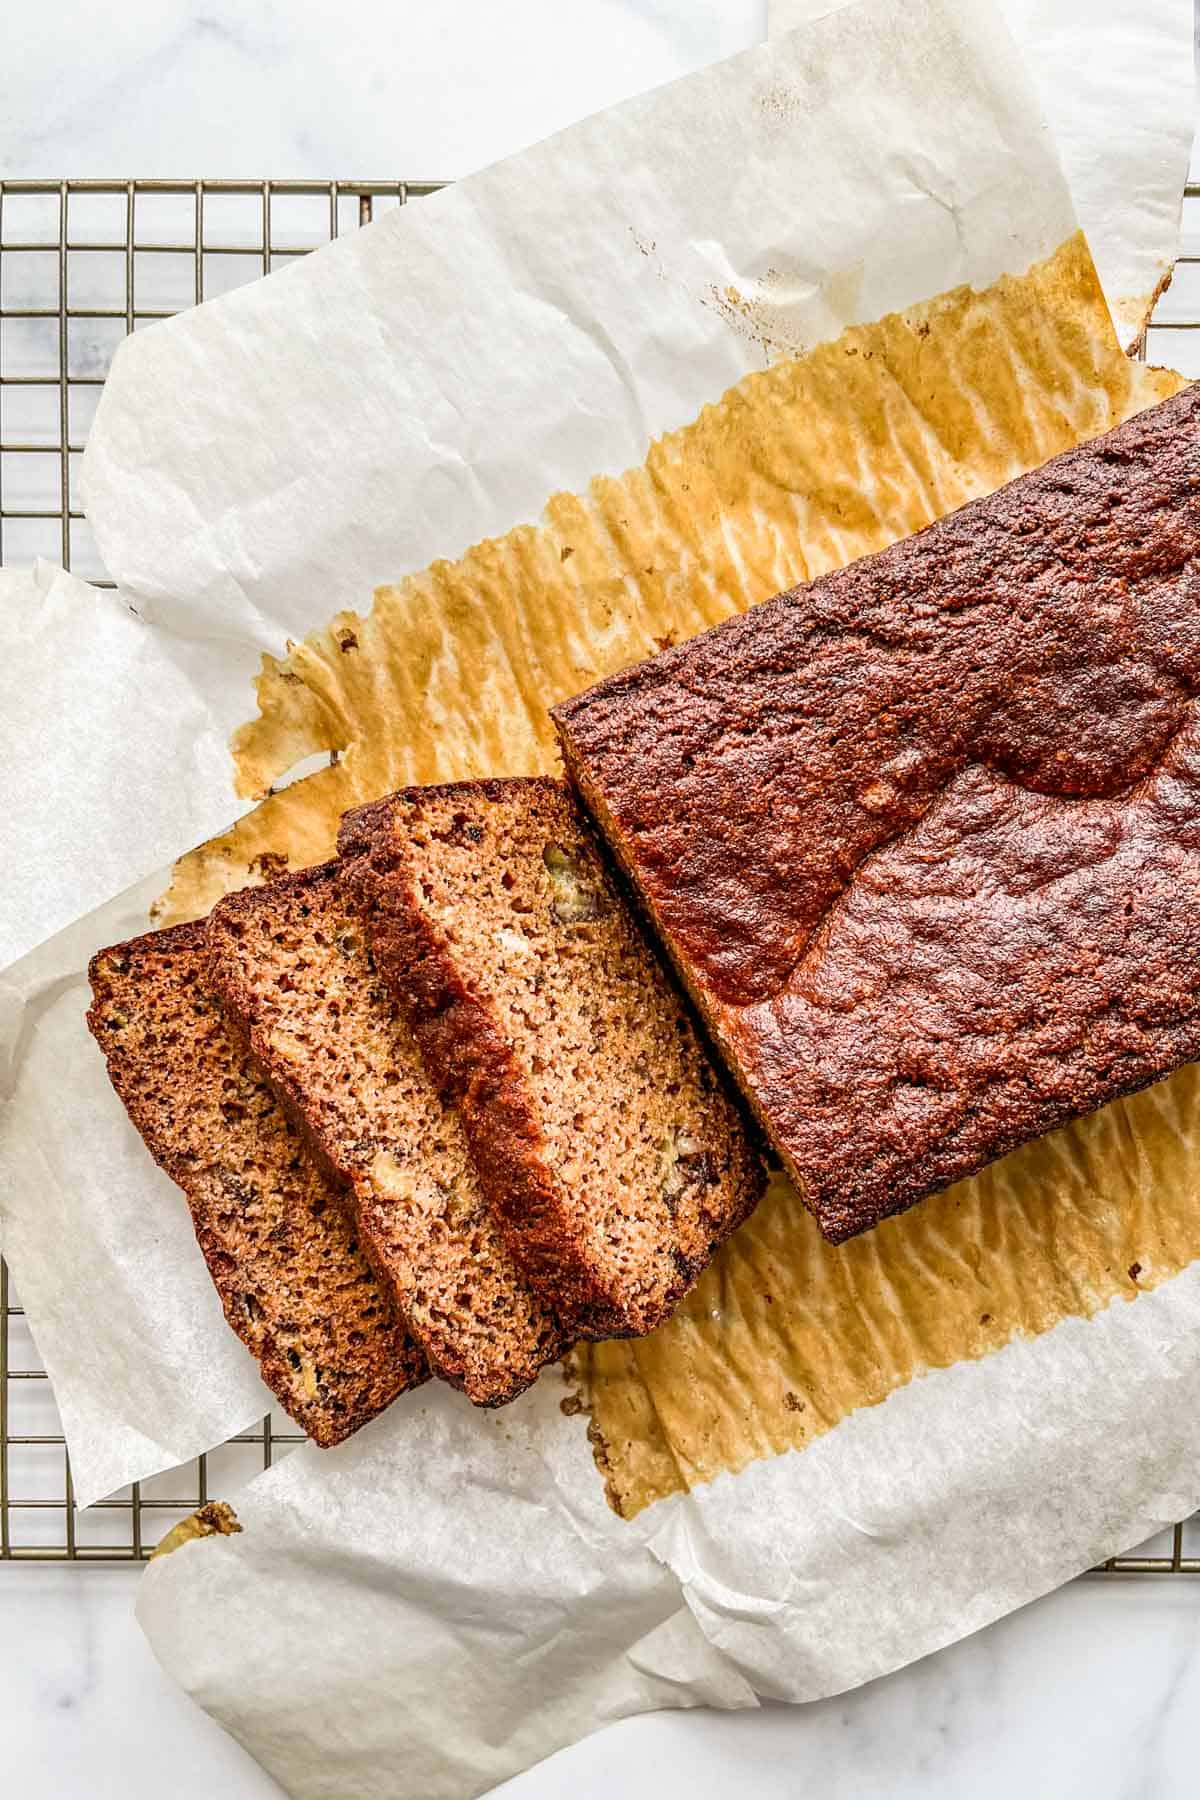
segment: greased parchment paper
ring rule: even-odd
[[[955,4],[859,0],[775,46],[620,109],[228,300],[140,336],[120,355],[88,457],[88,503],[110,567],[157,638],[219,651],[194,677],[214,731],[242,724],[261,651],[260,717],[238,732],[238,781],[250,797],[315,752],[342,751],[337,767],[285,790],[178,872],[170,910],[199,910],[219,887],[324,853],[338,807],[403,777],[545,766],[544,706],[563,690],[802,577],[876,547],[1172,389],[1122,357],[1062,180],[1014,50],[989,12]],[[889,1305],[882,1266],[847,1290],[879,1340],[856,1344],[843,1388],[805,1370],[723,1264],[686,1326],[699,1358],[671,1385],[677,1416],[662,1423],[658,1365],[579,1361],[569,1388],[552,1372],[514,1409],[483,1419],[452,1394],[422,1390],[335,1453],[304,1451],[238,1500],[244,1531],[186,1544],[151,1570],[142,1611],[163,1660],[295,1793],[472,1793],[619,1713],[674,1703],[750,1704],[754,1688],[801,1698],[863,1679],[993,1616],[1191,1504],[1192,1260],[1198,1249],[1189,1161],[1171,1194],[1161,1248],[1116,1300],[1089,1260],[1076,1288],[1039,1269],[1040,1314],[1009,1315],[1001,1341],[929,1328],[979,1269],[1020,1288],[1035,1245],[949,1229],[924,1265],[905,1255],[906,1306]],[[9,1110],[18,1273],[41,1274],[33,1328],[54,1289],[54,1249],[39,1228],[43,1122],[22,1102]],[[72,1171],[97,1155],[120,1114],[100,1104],[60,1124],[55,1220],[119,1246],[128,1224],[93,1183],[74,1213]],[[776,1192],[764,1217],[772,1280],[757,1300],[803,1326],[810,1241],[780,1229],[795,1202]],[[27,961],[9,1042],[24,1068],[39,998],[82,1009],[81,962],[53,945]],[[71,1443],[102,1379],[104,1313],[93,1307],[94,1378],[59,1357],[79,1399]],[[956,1568],[941,1581],[931,1550],[946,1512],[975,1521]],[[91,1049],[79,1025],[54,1043],[53,1077],[68,1097]],[[1154,1163],[1136,1153],[1117,1166],[1108,1201],[1120,1209]],[[131,1171],[123,1206],[183,1205]],[[775,1412],[795,1420],[831,1394],[817,1430],[781,1434]],[[1032,1564],[1010,1556],[1016,1535],[1046,1539]],[[156,1303],[171,1305],[171,1257],[154,1271]]]
[[[606,669],[894,536],[1122,416],[1155,386],[1118,353],[1049,141],[1010,42],[988,11],[925,0],[899,23],[885,0],[859,0],[784,41],[618,109],[245,290],[132,338],[119,354],[85,458],[89,511],[121,594],[85,617],[83,585],[42,572],[5,609],[5,771],[21,864],[6,953],[26,956],[7,979],[7,1078],[0,1227],[71,1433],[77,1496],[85,1503],[243,1425],[257,1387],[242,1351],[212,1316],[210,1340],[177,1339],[187,1378],[148,1401],[129,1348],[157,1345],[179,1253],[178,1317],[192,1319],[204,1277],[180,1197],[152,1174],[104,1085],[84,1024],[86,954],[117,935],[104,919],[29,949],[244,808],[220,753],[236,727],[237,785],[254,796],[315,754],[325,768],[279,792],[181,867],[163,916],[201,912],[222,888],[327,855],[341,808],[404,779],[541,768],[552,754],[544,707]],[[174,1234],[148,1288],[132,1245],[117,1326],[103,1284],[73,1278],[121,1257],[132,1222]],[[364,620],[374,583],[394,581]]]

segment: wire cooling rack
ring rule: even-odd
[[[0,181],[0,564],[23,566],[42,556],[99,585],[110,586],[76,496],[77,467],[113,353],[125,335],[282,266],[389,209],[429,194],[444,184],[430,181]],[[304,1439],[281,1411],[193,1463],[132,1487],[82,1513],[76,1507],[61,1423],[9,1271],[0,1260],[0,1561],[137,1561],[146,1557],[171,1526],[209,1499],[227,1495]]]
[[[431,193],[444,184],[430,181],[0,181],[0,564],[23,567],[40,555],[99,585],[110,585],[75,493],[78,464],[112,356],[124,335],[280,267],[387,209]],[[196,1460],[80,1512],[75,1506],[70,1467],[57,1410],[9,1272],[0,1259],[0,1561],[138,1562],[173,1525],[209,1499],[226,1496],[304,1439],[282,1412]],[[1183,251],[1173,284],[1155,312],[1143,354],[1200,378],[1200,188],[1199,183],[1185,192]],[[1200,1514],[1133,1553],[1105,1563],[1103,1574],[1200,1574]]]

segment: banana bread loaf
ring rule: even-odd
[[[203,1254],[232,1328],[260,1363],[264,1379],[291,1417],[321,1446],[341,1441],[405,1390],[428,1378],[425,1360],[362,1254],[333,1189],[314,1164],[261,1074],[231,1031],[208,981],[204,924],[197,922],[141,937],[98,952],[89,969],[94,999],[87,1021],[106,1057],[112,1083],[154,1159],[185,1193]]]
[[[740,1118],[707,1059],[686,1008],[618,891],[590,831],[563,783],[535,777],[410,789],[346,816],[340,839],[344,885],[357,903],[380,968],[407,1009],[429,1071],[461,1109],[483,1185],[506,1223],[509,1243],[531,1279],[565,1312],[579,1335],[642,1334],[662,1321],[759,1196],[763,1173]]]
[[[640,893],[676,964],[828,1238],[842,1240],[1017,1146],[1200,1055],[1200,387],[1191,388],[881,553],[798,589],[609,680],[554,710],[568,770]]]

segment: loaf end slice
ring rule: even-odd
[[[203,923],[157,932],[99,951],[89,967],[93,1002],[86,1019],[106,1058],[113,1085],[151,1154],[188,1199],[196,1235],[230,1325],[259,1362],[264,1379],[289,1415],[322,1447],[342,1441],[403,1391],[428,1378],[425,1360],[365,1259],[334,1191],[308,1154],[262,1075],[231,1030],[209,982]]]
[[[425,1073],[415,1042],[375,967],[363,929],[338,887],[336,865],[330,864],[229,896],[212,913],[207,933],[213,980],[279,1095],[325,1166],[346,1185],[362,1245],[400,1307],[434,1371],[483,1406],[514,1399],[566,1347],[562,1325],[519,1270],[480,1187],[454,1105],[440,1096]]]
[[[459,1103],[483,1185],[503,1216],[512,1249],[542,1293],[553,1294],[580,1336],[641,1335],[661,1323],[761,1193],[763,1169],[687,1010],[610,875],[596,841],[563,782],[531,777],[410,789],[346,816],[342,830],[343,884],[358,906],[380,968],[409,1014],[424,1058],[439,1085]]]

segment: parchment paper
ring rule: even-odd
[[[1072,274],[1050,297],[1072,349],[1049,388],[1062,431],[1133,402],[1133,380],[1105,330],[1067,192],[1015,49],[989,10],[956,0],[857,0],[780,43],[620,109],[213,306],[140,334],[120,352],[85,462],[87,501],[104,557],[168,663],[185,668],[207,729],[220,738],[243,718],[256,661],[397,577],[540,515],[550,495],[629,468],[748,377],[890,312],[956,294],[959,318],[1002,283],[1039,306],[1031,265]],[[877,1672],[880,1654],[901,1660],[960,1630],[962,1592],[930,1577],[927,1532],[970,1482],[979,1522],[1047,1532],[1054,1547],[1033,1578],[1047,1586],[1156,1518],[1184,1512],[1194,1363],[1191,1274],[1181,1274],[1136,1301],[906,1386],[872,1414],[854,1414],[802,1455],[775,1457],[622,1521],[607,1512],[580,1418],[562,1415],[553,1372],[517,1409],[483,1420],[453,1394],[415,1395],[338,1452],[302,1452],[244,1500],[245,1535],[188,1545],[152,1570],[144,1606],[153,1641],[187,1685],[300,1793],[471,1792],[607,1718],[651,1704],[751,1701],[742,1661],[766,1690],[799,1697]],[[115,1104],[76,1105],[85,1078],[78,970],[113,922],[91,917],[26,960],[10,1004],[5,1241],[65,1412],[80,1492],[92,1497],[246,1421],[233,1363],[199,1399],[209,1356],[234,1355],[214,1308],[211,1340],[201,1326],[199,1253],[182,1243],[149,1274],[134,1259],[129,1213],[151,1218],[159,1185],[144,1168],[85,1184],[124,1127]],[[895,1584],[872,1558],[884,1634],[851,1608],[843,1638],[820,1607],[813,1639],[803,1636],[804,1597],[854,1590],[849,1473],[895,1552]],[[121,1340],[152,1345],[177,1305],[197,1326],[175,1379],[188,1448],[155,1427],[162,1399],[139,1388]],[[70,1336],[74,1276],[53,1301],[64,1230],[143,1276],[120,1286],[125,1321],[85,1292]],[[1024,1578],[1005,1565],[982,1569],[971,1625],[1028,1597]],[[854,1433],[895,1417],[872,1488]],[[971,1459],[948,1452],[977,1396],[990,1422]],[[85,852],[51,817],[32,854],[53,861]],[[1170,1410],[1148,1399],[1149,1372],[1177,1357],[1179,1380]],[[121,840],[124,796],[96,794],[94,830]],[[238,1599],[259,1577],[279,1611],[280,1637]],[[745,1545],[707,1508],[748,1493]],[[785,1586],[767,1532],[796,1547],[797,1584]],[[115,1417],[127,1427],[116,1458],[105,1455],[101,1428]],[[1086,1489],[1068,1519],[1059,1482],[1064,1468]],[[1105,1374],[1077,1405],[1080,1364]],[[37,780],[38,756],[14,746],[23,778]],[[816,1481],[836,1496],[808,1525]],[[486,1700],[473,1724],[461,1698],[476,1685]],[[298,1759],[282,1743],[313,1721]],[[57,998],[75,1021],[55,1036]],[[341,1708],[316,1704],[322,1680]],[[440,655],[454,654],[453,616]]]
[[[1188,1512],[1200,1492],[1200,1276],[1196,1268],[1137,1302],[909,1384],[881,1406],[858,1413],[803,1453],[791,1452],[652,1507],[624,1526],[590,1500],[583,1420],[560,1415],[551,1375],[506,1414],[477,1428],[468,1450],[444,1395],[410,1396],[340,1453],[336,1468],[307,1447],[252,1485],[237,1503],[243,1534],[190,1544],[152,1564],[139,1594],[138,1615],[165,1667],[300,1800],[364,1800],[380,1794],[449,1800],[476,1793],[616,1717],[665,1706],[754,1704],[756,1695],[801,1701],[841,1691],[954,1640]]]
[[[99,683],[88,679],[92,646],[69,623],[78,590],[58,583],[38,602],[61,610],[64,626],[25,662],[19,682],[45,702],[6,747],[3,768],[24,819],[22,890],[60,896],[68,876],[132,886],[152,870],[167,837],[182,849],[229,795],[213,749],[247,713],[256,665],[345,604],[363,604],[374,584],[536,515],[550,493],[642,460],[653,437],[690,419],[741,379],[847,327],[968,282],[978,288],[1060,251],[1076,230],[1070,199],[1012,43],[987,7],[925,0],[899,18],[886,0],[857,0],[803,31],[616,109],[231,295],[129,338],[117,356],[84,460],[85,503],[121,600],[105,603]],[[164,1258],[152,1285],[126,1280],[121,1322],[97,1287],[77,1306],[61,1277],[63,1220],[80,1264],[120,1255],[130,1218],[164,1206],[160,1179],[132,1155],[121,1109],[99,1096],[99,1059],[81,1024],[85,955],[114,936],[100,918],[31,954],[11,991],[6,1048],[16,1074],[3,1117],[9,1179],[0,1198],[0,1226],[72,1435],[76,1490],[84,1503],[245,1422],[250,1390],[225,1388],[240,1355],[217,1328],[207,1357],[185,1342],[180,1365],[216,1374],[175,1385],[167,1418],[156,1417],[122,1344],[158,1342],[163,1316],[193,1317],[203,1272],[198,1250]],[[72,1117],[47,1167],[43,1086],[51,1071]],[[50,1331],[39,1296],[59,1293],[88,1345],[80,1355]],[[44,1035],[33,1011],[53,995],[64,1022],[35,1074],[25,1065]],[[770,338],[727,297],[763,288],[772,303]],[[86,804],[46,805],[47,790],[69,791],[76,770]],[[114,1415],[136,1428],[118,1455],[106,1431]],[[120,1192],[94,1178],[121,1161]],[[430,673],[465,651],[439,645]],[[17,943],[37,927],[17,909]],[[1075,333],[1089,358],[1091,314]],[[1088,387],[1073,374],[1068,405]],[[488,723],[487,692],[473,710]]]
[[[582,1419],[561,1413],[562,1378],[551,1370],[513,1406],[473,1421],[468,1433],[452,1395],[432,1387],[407,1396],[331,1458],[302,1448],[237,1503],[243,1533],[174,1552],[154,1563],[139,1613],[160,1657],[293,1793],[330,1800],[405,1794],[427,1800],[479,1792],[602,1723],[638,1711],[678,1705],[754,1706],[750,1685],[698,1630],[675,1577],[607,1508],[595,1479]],[[255,1645],[241,1709],[230,1674],[248,1645]],[[211,1543],[230,1556],[197,1557]]]
[[[1014,45],[990,6],[929,1],[901,9],[864,0],[831,10],[803,31],[600,115],[232,295],[126,340],[114,361],[84,461],[83,496],[103,560],[145,618],[193,629],[197,612],[227,641],[230,672],[248,678],[258,658],[404,574],[538,516],[550,494],[639,463],[656,435],[685,423],[747,373],[788,352],[967,281],[978,288],[1055,250],[1076,228],[1071,201]],[[770,344],[727,296],[770,302]],[[244,705],[244,684],[218,697],[227,710]]]
[[[168,645],[160,631],[140,618],[124,598],[41,563],[33,571],[0,570],[0,729],[2,733],[6,868],[0,935],[0,969],[179,853],[179,846],[222,827],[239,809],[229,789],[227,746],[207,700],[204,664],[223,660],[220,649],[176,634]]]
[[[138,934],[163,877],[160,871],[76,923],[0,975],[0,1059],[4,1096],[0,1126],[0,1244],[18,1279],[23,1306],[52,1383],[71,1457],[77,1504],[83,1508],[131,1480],[182,1463],[262,1418],[273,1404],[247,1351],[228,1328],[193,1234],[183,1194],[153,1164],[109,1088],[103,1062],[86,1032],[87,962],[95,948]]]
[[[1078,217],[1086,232],[1120,341],[1128,347],[1138,342],[1177,252],[1182,188],[1187,175],[1192,138],[1194,9],[1191,0],[1167,0],[1148,6],[1121,0],[998,0],[1000,12],[1025,58],[1043,112],[1052,129]],[[823,12],[828,0],[770,0],[767,19],[772,36],[790,31]],[[1123,128],[1136,118],[1137,130]]]

